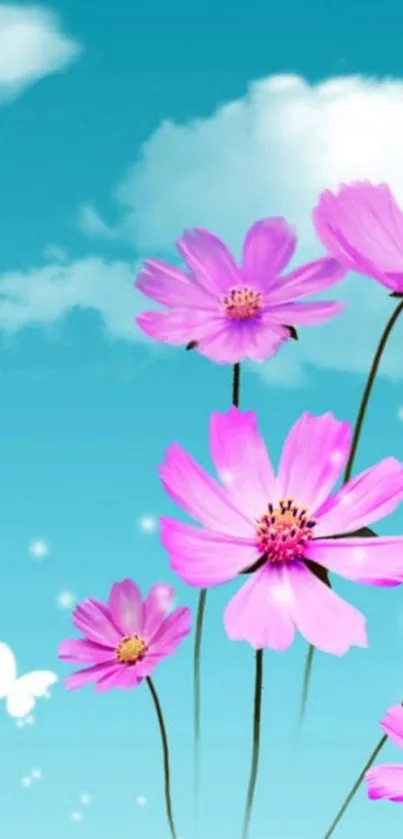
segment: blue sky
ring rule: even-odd
[[[20,672],[43,667],[67,674],[55,657],[59,641],[71,634],[69,613],[59,595],[106,597],[111,581],[132,575],[144,590],[159,579],[175,583],[178,603],[196,606],[196,594],[174,580],[156,534],[142,531],[141,519],[174,512],[155,473],[165,448],[175,439],[206,462],[208,416],[212,409],[225,409],[229,402],[231,371],[179,350],[158,352],[143,340],[132,321],[145,302],[131,287],[138,263],[148,255],[173,259],[172,242],[184,227],[202,223],[224,237],[237,251],[247,225],[260,216],[284,214],[300,228],[299,261],[316,256],[309,212],[322,188],[358,177],[387,180],[403,201],[403,70],[400,39],[401,8],[387,0],[380,6],[366,2],[265,4],[252,0],[247,4],[132,3],[65,0],[50,9],[0,5],[0,395],[0,511],[0,638],[14,649]],[[164,820],[158,737],[147,690],[96,696],[90,689],[68,695],[58,683],[50,700],[37,703],[33,724],[20,728],[0,709],[0,831],[10,839],[68,839],[72,836],[162,839],[168,835]],[[295,752],[295,729],[306,647],[300,639],[287,655],[266,654],[262,760],[251,839],[320,839],[379,735],[378,721],[387,706],[403,698],[403,603],[401,590],[377,591],[345,583],[337,589],[367,614],[371,648],[338,659],[317,655],[311,700],[299,752]],[[261,427],[275,455],[291,422],[305,409],[353,420],[371,355],[392,305],[382,289],[364,279],[350,278],[333,293],[348,303],[348,312],[329,325],[305,331],[272,362],[242,372],[241,406],[258,410]],[[239,834],[248,773],[253,669],[250,649],[226,640],[220,618],[232,587],[225,587],[209,596],[203,663],[203,802],[200,838],[230,839]],[[173,763],[174,800],[181,839],[196,839],[191,823],[191,640],[162,667],[155,679],[168,721]],[[395,329],[373,397],[356,466],[361,469],[390,454],[403,460],[402,327]],[[399,805],[370,804],[362,791],[335,835],[343,839],[398,834],[403,818]],[[401,510],[380,527],[383,533],[403,532]],[[29,545],[40,538],[50,546],[42,560],[31,556]],[[20,783],[36,768],[43,774],[28,787]],[[390,747],[384,756],[399,760],[399,753]]]

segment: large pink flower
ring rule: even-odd
[[[90,666],[71,675],[65,680],[66,687],[70,689],[79,688],[96,681],[96,691],[106,691],[113,688],[134,688],[150,675],[162,659],[173,654],[180,643],[191,630],[191,614],[189,608],[179,608],[168,614],[173,598],[173,591],[170,586],[159,584],[152,587],[144,602],[139,589],[133,581],[127,579],[112,586],[107,606],[95,599],[87,599],[73,611],[73,624],[84,634],[84,639],[68,639],[60,644],[58,654],[60,659],[80,665],[85,664]]]
[[[350,646],[367,646],[364,617],[322,581],[324,568],[350,580],[382,587],[403,583],[403,537],[336,538],[338,534],[351,534],[392,512],[403,497],[403,465],[390,457],[358,476],[332,495],[332,491],[348,459],[351,431],[349,423],[337,421],[331,413],[318,417],[304,413],[291,430],[285,442],[277,476],[274,472],[264,443],[258,432],[256,414],[232,407],[228,413],[213,413],[210,422],[210,452],[222,484],[211,477],[177,444],[170,445],[160,472],[163,485],[173,500],[202,525],[202,529],[164,517],[161,523],[162,542],[169,554],[172,569],[188,584],[203,588],[226,582],[249,569],[247,581],[226,607],[224,619],[229,638],[248,641],[254,648],[269,647],[284,651],[292,643],[296,628],[315,647],[337,655],[345,653]]]
[[[385,184],[375,185],[365,181],[348,185],[342,184],[336,194],[328,190],[321,194],[318,205],[313,212],[313,221],[318,238],[331,255],[335,257],[346,269],[375,278],[393,292],[403,293],[403,213],[398,206],[390,188]]]
[[[371,768],[366,774],[365,778],[367,785],[368,793],[368,797],[373,800],[380,799],[386,799],[395,802],[403,802],[403,764],[399,765],[393,764],[383,764]],[[381,726],[388,737],[398,747],[403,748],[403,709],[402,705],[395,705],[390,708],[381,722]]]
[[[197,229],[185,232],[176,245],[188,269],[188,273],[156,260],[147,260],[137,279],[136,286],[151,299],[167,307],[168,311],[143,313],[137,319],[137,324],[149,337],[173,345],[196,345],[199,352],[218,363],[236,363],[246,359],[262,361],[276,352],[282,343],[293,335],[289,327],[314,325],[326,321],[341,310],[343,304],[332,302],[294,302],[330,287],[344,276],[345,271],[335,259],[323,258],[281,276],[282,272],[293,256],[297,243],[295,231],[283,218],[273,218],[256,222],[247,233],[243,249],[242,267],[238,267],[230,253],[222,241],[207,230]]]

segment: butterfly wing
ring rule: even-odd
[[[0,642],[0,700],[7,696],[16,680],[16,661],[13,653],[9,646],[4,643]]]
[[[16,680],[7,696],[7,711],[11,716],[16,718],[25,716],[31,712],[35,705],[35,700],[45,696],[49,688],[58,681],[58,677],[51,671],[33,671]]]

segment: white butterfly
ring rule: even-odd
[[[33,671],[21,677],[17,677],[16,659],[11,649],[4,643],[0,642],[0,699],[5,699],[7,711],[12,718],[22,718],[29,714],[35,706],[37,698],[44,697],[50,687],[58,681],[58,677],[53,672],[44,670]]]

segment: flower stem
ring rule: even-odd
[[[326,833],[323,839],[330,839],[334,831],[358,790],[367,772],[371,767],[373,763],[383,748],[387,741],[387,736],[383,736],[378,743],[357,779],[343,803],[330,827]]]
[[[196,624],[194,648],[194,665],[193,669],[194,691],[194,794],[195,814],[197,820],[198,812],[199,783],[200,777],[200,730],[201,708],[201,685],[200,674],[201,652],[204,618],[207,596],[207,591],[204,589],[199,592],[196,620]],[[240,372],[241,374],[240,362],[233,365],[232,388],[232,405],[239,407],[240,391]]]
[[[261,711],[263,683],[263,649],[258,649],[255,655],[255,681],[254,702],[253,725],[253,739],[251,763],[248,788],[244,816],[241,837],[241,839],[247,839],[248,835],[254,798],[258,769],[260,745],[260,733]]]
[[[163,755],[164,778],[165,796],[166,813],[171,835],[171,839],[176,839],[177,834],[174,823],[172,808],[170,780],[170,767],[169,750],[165,724],[159,699],[153,683],[150,677],[146,677],[146,681],[148,685],[152,698],[157,716],[160,731]]]
[[[352,442],[348,460],[343,479],[343,486],[350,480],[365,417],[373,387],[382,357],[389,338],[395,324],[403,310],[403,300],[400,301],[388,321],[380,338],[372,363],[363,393],[354,429]],[[299,723],[301,727],[304,718],[308,697],[315,650],[314,646],[310,646],[308,650],[304,673],[302,696],[301,701]]]

